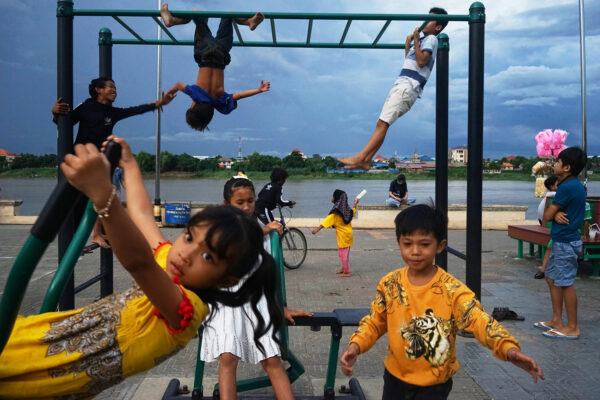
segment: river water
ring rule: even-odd
[[[382,204],[387,197],[389,181],[381,180],[308,180],[287,182],[284,186],[284,198],[297,201],[297,205],[291,211],[295,217],[321,217],[327,214],[331,206],[330,200],[334,189],[341,189],[347,192],[351,200],[364,188],[368,193],[362,200],[361,204]],[[19,215],[37,215],[56,184],[56,178],[33,178],[29,179],[0,179],[0,199],[19,199],[24,201],[19,210]],[[160,182],[161,200],[169,202],[221,202],[224,182],[220,180],[204,179],[164,179]],[[534,197],[534,183],[519,181],[483,181],[483,204],[520,205],[528,206],[526,219],[537,219],[537,209],[540,199]],[[435,182],[431,180],[407,181],[409,196],[417,198],[417,203],[433,201],[435,196]],[[467,181],[449,181],[448,186],[449,204],[466,204]],[[588,194],[593,195],[600,195],[600,182],[588,182]],[[154,198],[154,179],[144,181],[151,197]],[[266,182],[262,181],[254,181],[257,193]]]

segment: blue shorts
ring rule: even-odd
[[[562,242],[553,242],[550,256],[545,274],[548,278],[553,280],[555,286],[562,287],[572,286],[577,272],[578,264],[577,260],[582,248],[582,240],[577,240],[568,243]]]

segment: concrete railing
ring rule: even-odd
[[[524,219],[528,206],[512,205],[484,205],[482,209],[482,230],[507,230],[509,225],[537,225],[537,221]],[[358,206],[357,217],[351,222],[354,228],[374,229],[383,228],[394,228],[394,220],[399,211],[408,206],[398,208],[385,205],[374,205],[366,204]],[[34,224],[36,216],[18,216],[18,209],[23,200],[0,200],[0,224]],[[466,204],[457,204],[448,206],[448,213],[449,229],[466,229]],[[317,227],[326,215],[314,218],[290,218],[287,222],[290,227]],[[209,205],[217,205],[214,203],[191,202],[191,214],[198,212]],[[165,221],[165,206],[163,202],[162,209],[162,221]]]

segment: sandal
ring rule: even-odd
[[[524,317],[519,315],[514,311],[511,310],[507,307],[499,307],[495,308],[494,308],[492,313],[492,317],[498,321],[507,320],[513,320],[522,321],[525,319]]]
[[[545,277],[545,273],[541,271],[539,271],[534,275],[534,279],[543,279]]]

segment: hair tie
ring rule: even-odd
[[[239,279],[238,284],[240,286],[247,280],[259,269],[262,264],[263,258],[261,254],[259,254],[257,260],[251,270]],[[220,291],[230,291],[230,287],[226,288],[218,289]]]

